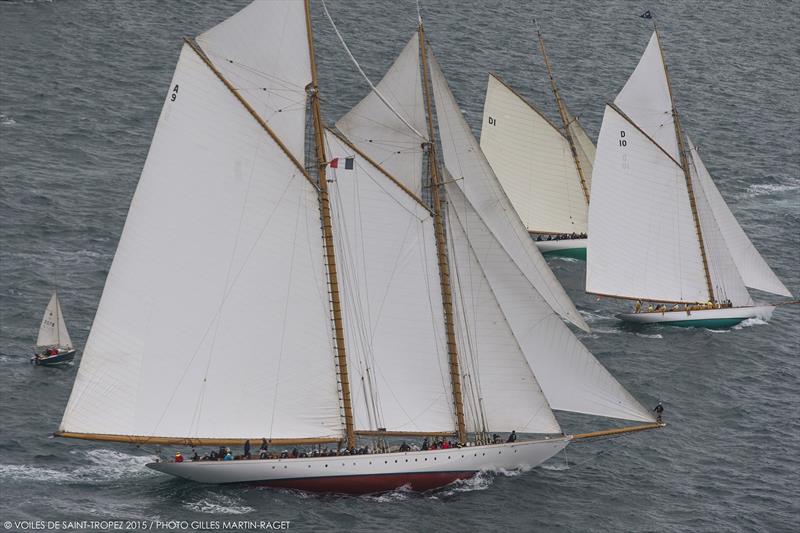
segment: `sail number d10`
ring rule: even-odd
[[[628,146],[627,145],[627,140],[625,139],[626,133],[624,130],[621,130],[620,133],[619,146],[624,147]]]

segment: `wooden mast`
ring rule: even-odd
[[[701,226],[696,203],[686,150],[684,139],[678,113],[675,104],[668,69],[660,39],[660,35],[654,19],[653,25],[661,57],[671,103],[674,126],[679,148],[680,162],[684,174],[687,187],[691,210],[695,225],[706,281],[709,297],[709,301],[716,302],[715,298]]]
[[[575,142],[569,127],[570,121],[560,96],[555,78],[554,78],[548,56],[547,55],[543,39],[537,22],[534,20],[539,41],[539,44],[544,60],[551,86],[563,125],[565,135],[568,141],[570,148],[579,177],[586,204],[589,205],[589,191],[579,159]]]
[[[459,442],[465,443],[467,439],[461,383],[458,357],[454,326],[452,297],[445,231],[442,214],[442,201],[440,190],[442,182],[437,161],[433,123],[431,97],[429,89],[429,75],[427,57],[426,42],[421,18],[418,27],[421,58],[422,77],[427,118],[428,136],[428,160],[431,179],[431,187],[438,261],[446,331],[451,383],[453,395],[457,426],[457,434]]]
[[[315,151],[319,182],[321,217],[332,309],[337,356],[338,375],[340,383],[342,404],[344,412],[347,448],[354,447],[356,443],[350,389],[338,280],[330,208],[330,203],[326,173],[327,161],[324,144],[324,130],[321,117],[316,66],[311,19],[310,0],[305,0],[306,23],[312,80],[309,90],[315,141]]]

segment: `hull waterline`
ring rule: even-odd
[[[537,247],[543,255],[550,257],[567,257],[586,261],[586,248],[588,239],[565,239],[554,241],[535,241]]]
[[[767,321],[771,318],[775,306],[751,306],[745,307],[684,311],[625,313],[616,316],[622,320],[630,323],[643,325],[652,324],[659,324],[683,327],[700,327],[714,329],[723,329],[731,327],[747,319],[756,318]]]
[[[540,465],[566,446],[571,438],[567,436],[541,440],[438,450],[347,456],[228,461],[168,462],[149,463],[148,467],[157,471],[200,483],[257,485],[320,492],[351,494],[379,493],[405,487],[415,491],[425,491],[445,486],[457,480],[467,479],[482,471],[528,469]]]

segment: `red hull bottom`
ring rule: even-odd
[[[323,492],[355,495],[388,492],[403,487],[409,487],[411,490],[421,492],[442,487],[458,480],[468,479],[476,475],[476,471],[456,471],[454,472],[415,473],[341,476],[291,479],[258,482],[254,484],[262,486],[293,489],[311,492]]]

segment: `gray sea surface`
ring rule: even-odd
[[[626,387],[647,405],[663,400],[669,425],[665,430],[567,447],[567,451],[533,471],[492,474],[421,496],[402,491],[367,497],[318,496],[259,488],[200,486],[146,470],[153,449],[53,438],[79,366],[57,369],[33,367],[28,360],[50,291],[57,285],[73,339],[80,348],[85,342],[182,43],[181,36],[199,34],[237,11],[246,1],[0,1],[0,449],[0,520],[291,520],[290,530],[407,531],[797,531],[800,518],[800,306],[779,307],[770,323],[752,321],[728,331],[671,328],[631,329],[613,319],[627,305],[583,293],[584,262],[557,259],[550,263],[594,331],[578,336]],[[665,2],[464,1],[424,0],[423,5],[427,34],[469,122],[479,132],[487,73],[492,70],[557,119],[542,60],[536,48],[532,17],[539,19],[565,100],[594,138],[599,130],[604,103],[613,99],[636,64],[652,30],[638,15],[647,8],[657,13],[681,117],[739,222],[791,292],[800,295],[800,72],[799,3],[791,1]],[[414,0],[329,0],[330,10],[366,72],[377,82],[416,27]],[[313,12],[325,119],[332,123],[367,92],[315,2]],[[610,422],[558,414],[567,431],[590,430]],[[631,210],[631,224],[657,214]],[[756,300],[767,301],[770,295],[754,293]]]

